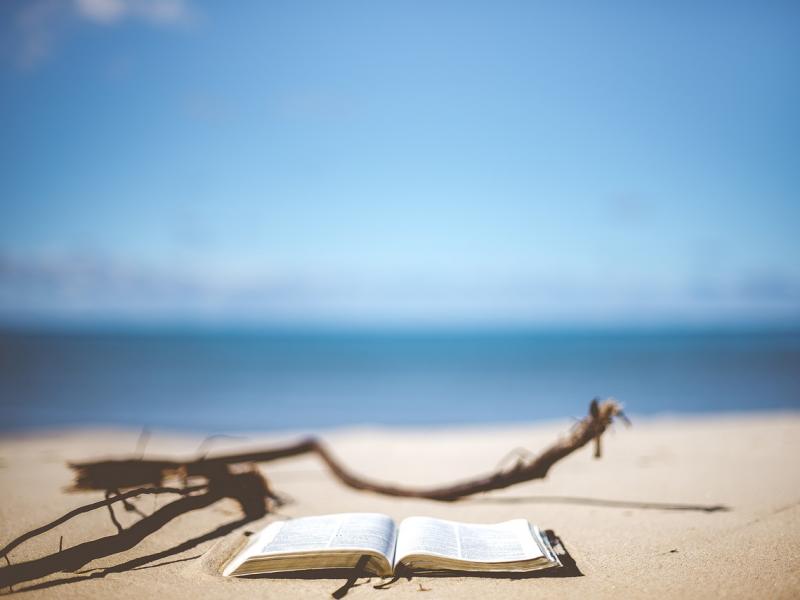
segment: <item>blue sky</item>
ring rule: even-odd
[[[546,3],[540,2],[205,2],[184,0],[29,0],[4,2],[0,10],[0,312],[3,321],[104,320],[296,323],[636,324],[799,323],[800,317],[800,5],[795,2]]]

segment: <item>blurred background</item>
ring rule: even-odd
[[[5,0],[0,6],[0,429],[6,431],[67,425],[119,425],[218,431],[322,428],[363,423],[424,424],[511,422],[582,416],[592,396],[615,395],[636,414],[800,408],[800,4],[793,2],[350,2],[215,2],[196,0]]]

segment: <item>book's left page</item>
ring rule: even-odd
[[[241,575],[300,570],[351,568],[359,564],[368,572],[383,575],[390,574],[396,540],[396,527],[392,519],[386,515],[375,513],[344,513],[329,515],[306,517],[272,523],[255,536],[246,548],[236,555],[224,569],[223,575]]]

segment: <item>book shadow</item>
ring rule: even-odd
[[[527,503],[550,504],[566,504],[613,508],[672,511],[687,511],[713,513],[718,512],[727,512],[732,510],[730,506],[719,504],[704,505],[698,504],[617,500],[586,497],[568,496],[485,496],[463,499],[467,502],[494,504],[523,504]]]
[[[409,582],[422,578],[475,578],[515,580],[549,578],[571,578],[584,576],[577,564],[559,536],[552,530],[544,531],[563,566],[527,572],[479,572],[448,570],[418,570],[397,572],[392,578],[379,584],[372,585],[373,589],[382,590],[389,589],[402,580]],[[363,568],[366,564],[368,556],[363,558],[354,568],[319,569],[283,573],[261,574],[243,576],[239,579],[283,579],[328,580],[345,579],[344,583],[330,594],[337,599],[343,598],[351,589],[365,585],[370,585],[374,576],[364,572]],[[422,582],[417,581],[420,591],[427,591]]]

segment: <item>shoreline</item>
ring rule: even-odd
[[[491,432],[517,430],[568,428],[570,423],[584,415],[572,415],[561,418],[548,418],[519,422],[501,420],[485,422],[478,421],[421,424],[366,422],[303,429],[295,428],[211,430],[190,427],[182,428],[154,425],[135,426],[115,423],[76,424],[24,427],[4,429],[0,426],[0,441],[36,437],[115,432],[139,435],[143,430],[152,435],[193,439],[198,436],[205,437],[220,436],[242,441],[250,439],[272,438],[284,440],[291,437],[341,435],[361,431],[395,433],[426,431],[431,433],[450,432]],[[702,410],[687,412],[638,413],[625,411],[633,427],[673,423],[744,421],[800,417],[800,408]],[[626,428],[621,423],[616,428]]]

